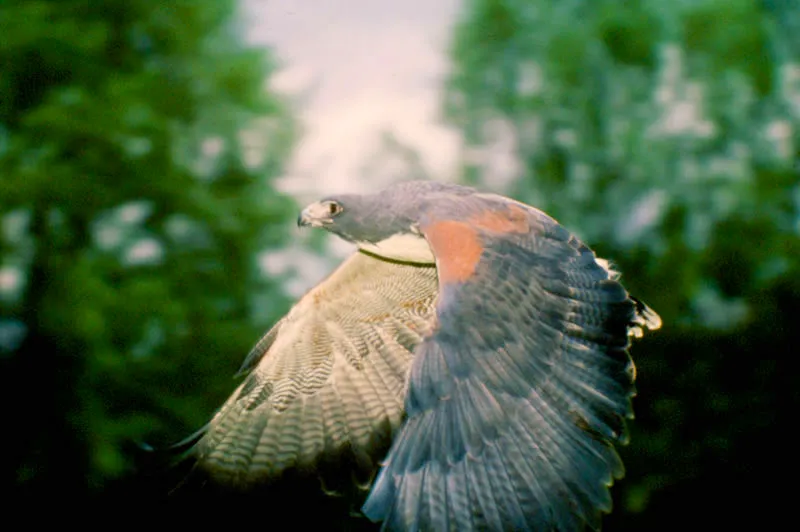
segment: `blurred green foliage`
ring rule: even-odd
[[[741,517],[732,507],[756,509],[759,496],[770,502],[768,476],[783,466],[771,446],[782,437],[777,428],[781,411],[796,412],[800,382],[786,367],[799,342],[800,298],[800,50],[797,39],[800,4],[794,1],[718,0],[470,0],[456,29],[451,51],[454,62],[444,104],[448,120],[463,130],[468,146],[464,169],[466,180],[491,186],[508,181],[507,192],[552,214],[620,266],[628,288],[662,314],[665,328],[633,346],[639,372],[631,446],[623,450],[629,477],[615,489],[617,510],[605,522],[611,529],[646,530],[685,525],[688,514],[710,522]]]
[[[132,441],[172,442],[203,425],[232,389],[231,376],[258,335],[288,308],[278,280],[264,280],[256,263],[260,251],[283,244],[295,206],[270,185],[291,149],[296,128],[283,102],[264,87],[275,65],[267,52],[243,45],[234,0],[199,2],[184,0],[156,3],[148,1],[6,0],[0,3],[0,296],[0,388],[5,411],[3,482],[16,486],[13,493],[43,496],[64,493],[90,495],[133,473]]]

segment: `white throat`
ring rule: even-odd
[[[356,242],[359,248],[370,253],[389,259],[394,260],[426,264],[433,264],[435,261],[432,251],[426,239],[422,236],[411,234],[397,234],[376,243],[362,242]]]

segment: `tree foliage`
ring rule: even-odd
[[[761,2],[754,0],[563,0],[471,0],[455,30],[451,53],[454,63],[444,104],[447,118],[463,130],[468,146],[464,169],[466,180],[493,183],[510,176],[510,193],[549,212],[619,264],[630,289],[662,314],[665,330],[633,347],[640,374],[632,445],[624,452],[629,475],[616,492],[620,500],[609,522],[618,528],[650,529],[696,508],[706,516],[717,499],[727,505],[745,498],[743,484],[762,482],[777,459],[762,457],[769,437],[776,438],[778,410],[797,404],[797,379],[781,373],[781,366],[799,339],[794,321],[800,308],[800,150],[800,55],[796,30],[800,7],[796,2]],[[507,161],[496,162],[496,153],[508,153]]]
[[[243,45],[234,1],[197,2],[185,0],[156,3],[147,1],[7,0],[0,4],[0,216],[2,231],[0,247],[0,383],[5,413],[3,480],[16,485],[16,494],[90,494],[133,472],[131,441],[171,442],[202,425],[231,390],[230,376],[258,334],[287,308],[279,283],[261,278],[256,262],[260,251],[282,244],[294,206],[270,186],[291,148],[295,127],[282,101],[264,87],[274,65],[268,53]]]

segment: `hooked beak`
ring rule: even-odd
[[[332,218],[330,217],[329,208],[318,201],[309,205],[302,210],[298,217],[297,222],[297,227],[304,227],[308,226],[313,227],[321,227],[332,222]]]

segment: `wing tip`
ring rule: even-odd
[[[372,489],[368,497],[361,508],[361,512],[371,521],[377,523],[385,520],[391,509],[391,501],[394,501],[396,496],[395,492],[396,488],[387,469],[383,466],[373,484]]]
[[[621,276],[621,272],[616,269],[616,265],[610,260],[597,257],[595,257],[595,261],[601,268],[607,272],[609,279],[615,281],[619,280]]]
[[[660,329],[663,323],[661,317],[651,308],[640,300],[632,296],[629,296],[635,307],[635,316],[629,333],[636,338],[642,338],[645,329],[652,331]]]

